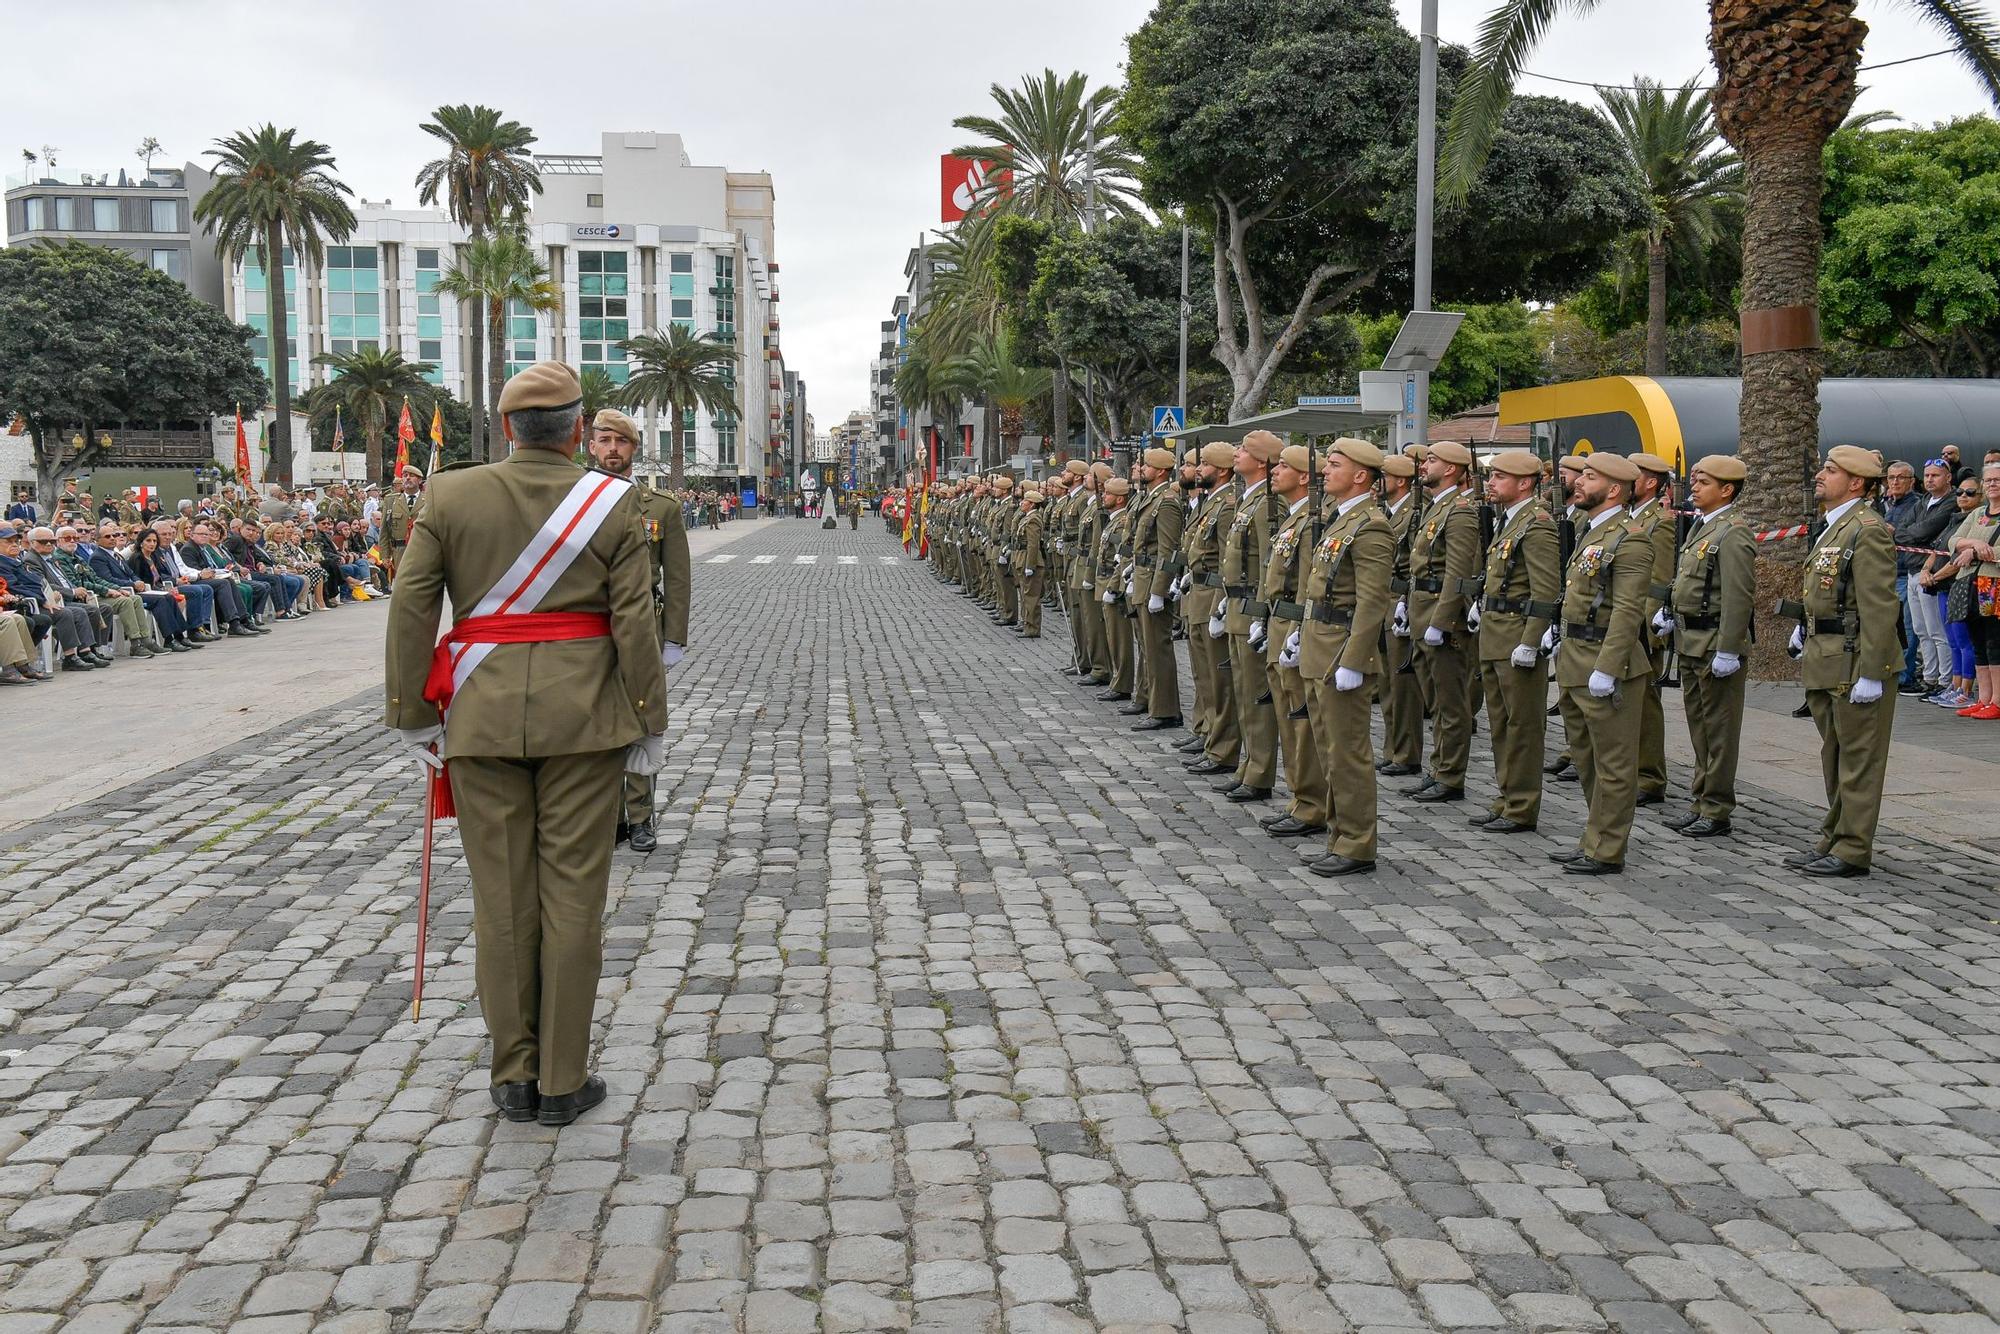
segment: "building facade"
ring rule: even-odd
[[[135,178],[122,168],[113,174],[46,170],[9,177],[5,186],[5,221],[8,246],[20,246],[42,240],[79,240],[132,254],[137,260],[182,282],[194,295],[213,305],[222,305],[225,273],[210,240],[193,221],[193,208],[208,189],[211,177],[192,162],[183,166],[150,168]]]

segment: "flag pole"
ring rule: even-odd
[[[425,968],[428,911],[432,872],[432,858],[437,802],[437,785],[440,775],[433,771],[427,771],[425,790],[425,809],[424,838],[421,857],[420,888],[417,909],[415,962],[413,996],[413,1022],[420,1020]]]

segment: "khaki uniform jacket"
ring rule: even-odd
[[[424,493],[420,492],[414,501],[403,492],[397,491],[383,502],[383,537],[389,544],[401,546],[408,543],[412,526],[423,510]]]
[[[1382,671],[1381,630],[1391,602],[1389,584],[1395,544],[1387,521],[1378,504],[1365,499],[1331,518],[1319,544],[1313,549],[1312,566],[1306,582],[1308,612],[1301,635],[1300,671],[1309,679],[1329,680],[1337,667],[1343,666],[1367,676]]]
[[[1259,584],[1258,600],[1265,605],[1266,635],[1266,660],[1274,666],[1282,655],[1285,641],[1300,622],[1300,613],[1295,611],[1288,619],[1275,604],[1299,602],[1306,551],[1310,545],[1311,503],[1305,502],[1287,517],[1274,535]]]
[[[1645,643],[1646,600],[1652,556],[1642,525],[1619,513],[1588,532],[1580,530],[1566,576],[1563,609],[1564,636],[1557,658],[1557,683],[1565,688],[1586,687],[1592,672],[1601,670],[1622,681],[1645,677],[1653,671]]]
[[[1134,533],[1135,595],[1142,603],[1151,596],[1165,597],[1169,586],[1179,575],[1175,567],[1186,519],[1185,501],[1171,478],[1156,484],[1151,490],[1145,507],[1136,521]]]
[[[1125,544],[1131,516],[1128,502],[1127,507],[1103,513],[1096,549],[1093,583],[1100,599],[1105,592],[1114,592],[1123,598],[1124,562],[1120,553]]]
[[[1727,512],[1698,524],[1690,533],[1687,546],[1681,552],[1671,594],[1676,618],[1675,647],[1682,658],[1707,658],[1718,651],[1744,656],[1750,652],[1755,582],[1755,544],[1747,521],[1733,505]]]
[[[1212,614],[1224,596],[1222,588],[1224,546],[1235,520],[1237,504],[1237,486],[1226,482],[1210,493],[1184,532],[1182,550],[1185,569],[1195,577],[1188,597],[1206,614]]]
[[[611,637],[545,643],[496,645],[453,698],[443,755],[469,755],[523,758],[611,750],[666,730],[665,684],[636,492],[621,497],[597,532],[537,607],[539,611],[609,613]],[[445,595],[460,619],[500,580],[584,472],[566,456],[545,449],[518,449],[502,462],[440,476],[413,529],[390,612],[386,656],[387,726],[406,729],[437,724],[437,710],[422,698]]]
[[[1232,635],[1248,634],[1252,621],[1263,619],[1263,611],[1252,612],[1248,604],[1259,601],[1258,594],[1273,532],[1283,523],[1285,504],[1276,498],[1266,479],[1253,490],[1238,493],[1235,513],[1222,539],[1222,574],[1225,584],[1225,630]]]
[[[1019,517],[1015,531],[1018,550],[1014,565],[1016,576],[1026,579],[1031,571],[1042,573],[1045,567],[1045,556],[1043,544],[1045,526],[1041,511],[1038,507]]]
[[[1653,615],[1664,608],[1670,595],[1676,572],[1676,526],[1673,517],[1656,497],[1633,509],[1632,517],[1643,525],[1651,554],[1646,615],[1647,619],[1649,644],[1655,642],[1650,626]]]
[[[1563,573],[1560,568],[1559,537],[1555,522],[1538,501],[1530,498],[1504,524],[1486,553],[1484,593],[1479,634],[1479,658],[1484,661],[1509,659],[1516,647],[1525,645],[1537,649],[1562,605]]]
[[[651,586],[662,642],[685,646],[688,641],[688,625],[691,596],[691,557],[680,504],[664,493],[640,489],[639,512],[646,539],[651,570]]]
[[[1478,572],[1481,556],[1479,548],[1480,524],[1476,500],[1464,486],[1430,502],[1417,524],[1411,546],[1407,614],[1413,636],[1421,642],[1427,629],[1434,626],[1447,635],[1463,634],[1468,603],[1466,585]],[[1424,583],[1436,583],[1435,588],[1423,588]]]
[[[1097,588],[1096,563],[1108,515],[1097,495],[1089,495],[1079,516],[1076,543],[1073,549],[1072,578],[1070,584],[1081,592],[1092,592]]]
[[[1845,691],[1860,676],[1887,683],[1893,700],[1893,680],[1902,673],[1903,653],[1898,631],[1901,614],[1894,587],[1895,557],[1891,527],[1866,501],[1854,504],[1820,535],[1805,563],[1803,591],[1807,631],[1801,681],[1807,690]],[[1818,622],[1843,621],[1842,628],[1819,631]]]

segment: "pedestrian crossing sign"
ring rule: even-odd
[[[1151,434],[1157,437],[1184,429],[1185,421],[1184,409],[1176,404],[1153,407]]]

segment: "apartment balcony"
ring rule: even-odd
[[[732,325],[718,325],[712,332],[712,337],[718,341],[732,344],[736,343],[736,328]]]
[[[735,294],[736,285],[733,279],[719,279],[717,283],[709,288],[709,292],[713,295]]]
[[[774,312],[769,319],[768,324],[768,328],[770,332],[775,333],[779,331],[780,327],[780,320]]]

